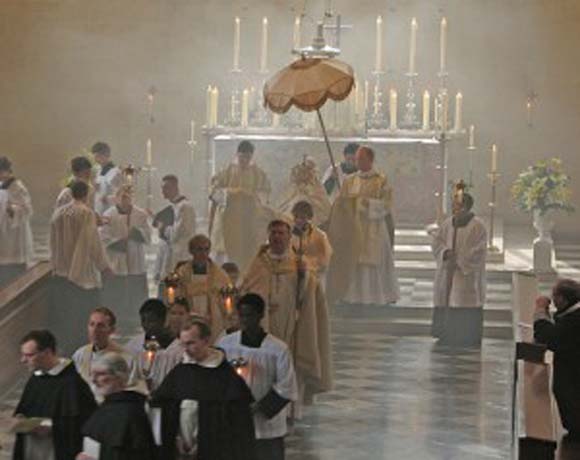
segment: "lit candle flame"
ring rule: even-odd
[[[167,290],[167,299],[169,304],[173,304],[175,300],[175,288],[170,286]]]

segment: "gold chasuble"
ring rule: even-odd
[[[231,283],[227,274],[218,266],[210,260],[207,266],[207,274],[194,274],[193,269],[193,264],[189,262],[179,265],[176,270],[180,280],[177,291],[178,296],[185,297],[188,301],[190,306],[191,314],[203,317],[207,320],[211,327],[212,332],[211,343],[213,344],[218,336],[229,326],[230,316],[230,312],[225,311],[223,299],[219,290]]]
[[[391,210],[391,189],[384,174],[373,169],[367,172],[357,172],[346,177],[342,185],[339,195],[332,208],[328,234],[334,252],[329,268],[327,289],[330,306],[339,300],[360,304],[385,304],[398,301],[399,290],[394,271],[394,258],[387,223]]]
[[[251,164],[245,169],[234,163],[229,166],[212,178],[212,191],[210,196],[217,201],[218,191],[225,192],[225,203],[217,208],[211,238],[216,244],[215,250],[224,250],[228,259],[238,264],[242,271],[246,268],[259,247],[266,237],[264,230],[270,217],[263,205],[266,201],[271,188],[270,183],[266,175],[258,166]]]
[[[263,246],[247,271],[242,284],[242,293],[254,292],[262,296],[266,303],[266,310],[263,322],[264,329],[286,343],[293,354],[299,378],[303,379],[306,386],[307,396],[330,390],[332,386],[332,375],[329,322],[326,298],[315,273],[308,270],[305,272],[298,289],[298,260],[295,255],[287,253],[280,256],[270,253],[268,246]]]

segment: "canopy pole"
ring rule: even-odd
[[[340,178],[334,158],[328,137],[323,119],[321,114],[320,109],[316,109],[317,114],[324,138],[333,171],[339,188],[341,186],[340,182]]]

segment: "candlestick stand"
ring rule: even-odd
[[[406,100],[405,108],[406,108],[402,126],[409,129],[415,129],[419,128],[419,123],[416,112],[417,105],[415,101],[416,97],[415,92],[415,81],[418,76],[418,73],[407,73],[408,83],[406,96],[407,102]]]
[[[375,84],[373,94],[373,110],[370,120],[369,127],[373,128],[378,129],[386,128],[388,125],[383,108],[383,93],[381,90],[382,84],[381,80],[383,75],[384,75],[384,71],[379,70],[375,70],[372,72],[375,78]]]
[[[491,199],[489,203],[490,213],[489,233],[488,238],[488,250],[492,252],[499,252],[499,248],[494,245],[495,218],[496,197],[496,193],[497,185],[500,175],[497,171],[492,171],[487,175],[490,181],[491,187]]]
[[[469,176],[468,183],[469,189],[473,189],[473,160],[474,154],[476,150],[476,147],[472,145],[467,148],[469,156]]]
[[[153,174],[156,168],[151,165],[147,165],[141,169],[146,173],[146,209],[150,211],[152,210],[152,205],[153,197],[152,188]]]
[[[265,107],[263,101],[259,101],[261,102],[257,105],[253,120],[255,125],[261,127],[271,126],[272,122],[272,118],[270,113]],[[259,73],[261,80],[261,85],[258,85],[258,88],[265,88],[266,76],[270,73],[267,71],[260,71]]]

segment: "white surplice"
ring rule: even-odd
[[[105,165],[105,170],[102,166],[98,168],[95,177],[95,185],[94,208],[99,215],[102,215],[115,204],[116,194],[118,190],[121,186],[123,181],[121,170],[116,166]]]
[[[485,301],[486,272],[485,268],[487,245],[487,234],[485,226],[481,219],[477,217],[473,217],[466,226],[457,228],[456,244],[455,249],[457,264],[453,277],[451,293],[449,297],[449,307],[482,307]],[[445,306],[446,302],[447,282],[447,268],[448,264],[443,258],[445,251],[453,249],[453,229],[452,218],[448,218],[442,224],[438,230],[433,233],[432,249],[437,265],[434,287],[434,306]]]
[[[246,366],[240,368],[239,372],[246,382],[256,401],[260,401],[270,390],[274,390],[279,396],[290,401],[298,401],[298,388],[291,354],[286,344],[270,334],[267,334],[259,348],[246,346],[241,343],[241,332],[237,331],[222,338],[217,346],[225,351],[228,360],[243,358],[247,362]],[[256,439],[269,439],[281,437],[287,434],[287,406],[271,419],[267,419],[261,414],[254,415]]]
[[[55,274],[65,278],[83,289],[92,289],[101,287],[101,277],[100,272],[109,267],[105,252],[98,234],[95,212],[84,203],[77,201],[73,202],[59,208],[54,212],[51,221],[50,241],[51,257]]]
[[[156,279],[161,280],[174,270],[177,263],[188,259],[191,257],[189,253],[189,240],[196,234],[196,218],[195,211],[192,204],[188,199],[183,197],[171,203],[174,213],[175,219],[173,225],[167,226],[164,231],[164,239],[160,239],[154,271]]]
[[[105,224],[99,227],[99,233],[106,250],[107,256],[113,271],[116,275],[138,275],[147,273],[147,269],[145,257],[146,247],[151,241],[151,228],[148,221],[148,214],[142,209],[133,205],[131,211],[127,214],[121,213],[117,207],[113,206],[104,213],[105,220]],[[123,240],[127,240],[127,248],[126,252],[122,252],[109,249],[109,245]],[[145,242],[139,242],[129,238],[131,229],[136,229],[142,236]]]
[[[30,195],[23,183],[19,180],[15,179],[10,182],[4,189],[0,182],[0,265],[15,264],[25,264],[29,263],[33,255],[33,242],[30,221],[33,212]]]

